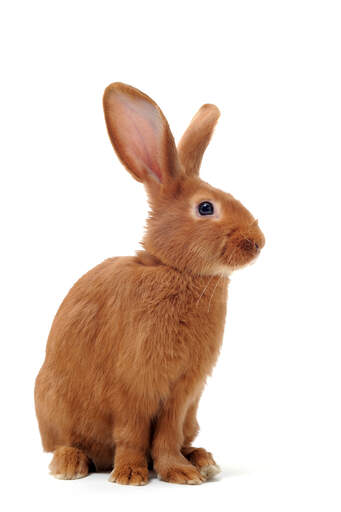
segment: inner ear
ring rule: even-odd
[[[121,161],[136,180],[144,182],[154,181],[164,185],[177,174],[179,167],[175,143],[166,119],[157,104],[148,96],[134,88],[124,84],[114,83],[106,89],[103,100],[105,116],[110,139]]]
[[[189,126],[182,137],[178,145],[178,152],[180,161],[187,175],[198,175],[204,153],[209,143],[214,130],[214,128],[220,116],[220,111],[215,105],[209,104],[204,104],[199,110],[192,120]]]

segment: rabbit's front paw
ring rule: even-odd
[[[162,480],[170,483],[183,484],[195,485],[200,484],[205,481],[205,477],[192,465],[174,465],[162,470],[161,472],[158,472],[158,477]]]
[[[143,467],[137,466],[126,464],[128,465],[123,465],[115,466],[112,472],[109,477],[109,481],[125,485],[132,485],[139,486],[144,485],[148,483],[148,467]]]
[[[56,449],[49,467],[52,475],[56,478],[69,480],[82,478],[88,475],[90,461],[84,452],[76,448],[67,446],[63,446]]]
[[[214,477],[221,472],[220,468],[216,463],[211,453],[202,448],[195,448],[191,447],[183,450],[185,456],[200,472],[202,476],[206,479],[210,479]]]

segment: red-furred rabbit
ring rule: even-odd
[[[145,185],[151,208],[142,250],[134,256],[110,258],[88,272],[73,286],[58,310],[48,338],[45,361],[36,380],[35,395],[36,409],[44,450],[55,452],[49,468],[54,476],[65,479],[84,477],[92,470],[112,470],[109,480],[123,484],[142,485],[148,482],[148,463],[152,464],[160,479],[175,483],[199,484],[220,471],[212,455],[202,448],[191,447],[198,430],[196,412],[205,382],[217,359],[223,336],[229,274],[255,259],[264,245],[264,237],[251,213],[236,199],[202,181],[198,176],[202,158],[219,116],[217,107],[208,104],[201,107],[176,148],[169,126],[161,110],[148,96],[128,85],[113,83],[104,93],[104,112],[110,139],[122,163],[134,178]]]

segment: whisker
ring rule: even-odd
[[[198,306],[198,304],[201,298],[207,289],[212,280],[214,276],[214,274],[212,274],[209,280],[208,281],[208,282],[204,288],[197,301],[196,306]]]
[[[215,285],[211,296],[209,301],[208,308],[208,313],[210,309],[210,305],[214,294],[218,285],[218,284],[223,276],[225,274],[221,273]]]
[[[236,246],[230,255],[228,262],[228,265],[230,265],[232,261],[232,258],[236,251],[237,251],[238,247]]]

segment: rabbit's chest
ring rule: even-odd
[[[177,380],[185,375],[191,377],[191,382],[202,382],[211,371],[216,361],[222,341],[225,321],[227,290],[227,280],[213,277],[204,279],[184,281],[184,277],[176,273],[165,272],[161,270],[156,279],[154,272],[144,274],[133,300],[127,291],[127,307],[121,310],[119,318],[116,314],[109,335],[115,348],[114,369],[113,373],[115,382],[119,382],[132,391],[137,399],[143,399],[147,396],[155,406],[166,399]],[[120,330],[114,328],[120,324]]]
[[[144,357],[157,369],[158,381],[166,380],[171,382],[175,380],[186,372],[198,373],[203,376],[209,374],[217,358],[223,337],[226,309],[226,286],[222,283],[214,289],[209,289],[207,294],[202,294],[200,287],[195,294],[191,289],[182,291],[169,297],[158,304],[154,304],[154,308],[149,310],[149,335],[144,341]]]

